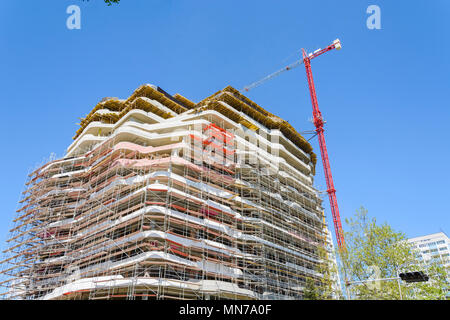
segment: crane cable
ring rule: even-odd
[[[261,79],[249,85],[244,87],[241,91],[248,91],[260,85],[266,81],[269,80],[274,77],[279,75],[280,74],[285,71],[288,71],[299,66],[299,65],[303,64],[303,60],[299,60],[281,69],[276,71]]]

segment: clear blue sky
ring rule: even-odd
[[[0,98],[3,118],[0,135],[2,140],[0,210],[0,231],[2,244],[16,207],[28,170],[39,164],[53,152],[62,157],[77,128],[78,118],[88,113],[103,96],[126,98],[141,84],[152,83],[173,94],[178,92],[196,102],[230,84],[238,89],[297,59],[296,52],[303,47],[311,51],[329,44],[337,37],[342,41],[342,50],[329,52],[312,62],[320,108],[327,121],[326,137],[342,218],[349,217],[363,204],[380,222],[385,221],[412,237],[443,230],[449,233],[450,161],[450,105],[449,101],[450,77],[450,2],[446,0],[422,1],[334,1],[222,1],[122,0],[120,5],[108,7],[100,0],[85,2],[78,0],[28,1],[2,0],[0,4]],[[311,107],[304,67],[286,73],[247,94],[250,98],[270,111],[288,120],[298,131],[311,130]],[[73,3],[81,7],[81,30],[68,30],[66,8]],[[381,30],[368,30],[366,9],[371,3],[381,7]],[[319,189],[325,189],[322,167],[319,159],[316,182]],[[312,144],[319,155],[318,143],[315,139]],[[328,199],[324,198],[330,224]]]

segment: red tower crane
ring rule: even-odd
[[[318,137],[324,171],[327,187],[334,225],[337,243],[340,249],[345,247],[343,232],[336,195],[331,170],[324,134],[324,121],[318,105],[312,73],[311,66],[311,60],[326,52],[327,52],[333,49],[341,49],[340,41],[337,38],[332,44],[323,49],[318,49],[313,53],[308,55],[304,49],[302,49],[303,58],[303,62],[305,66],[312,104],[313,110],[313,122],[315,126]]]
[[[243,89],[243,90],[247,91],[280,74],[281,73],[292,69],[303,63],[305,66],[312,104],[313,110],[313,122],[316,128],[316,132],[318,137],[324,171],[327,187],[327,191],[329,198],[331,208],[337,243],[340,249],[344,249],[345,245],[343,232],[336,195],[331,170],[324,134],[324,121],[318,105],[311,67],[311,60],[333,49],[341,50],[341,43],[337,38],[332,44],[323,49],[319,49],[308,55],[303,48],[302,51],[303,59],[296,62],[267,76],[260,80],[251,84]]]

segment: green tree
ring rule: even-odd
[[[324,300],[335,299],[333,298],[341,299],[341,292],[336,291],[336,282],[338,271],[337,266],[332,262],[328,253],[324,247],[318,247],[318,253],[319,259],[323,262],[318,265],[317,272],[322,274],[320,290],[319,299]]]
[[[120,1],[121,0],[104,0],[105,3],[109,6],[113,4],[114,3],[118,4]],[[82,0],[85,1],[86,1],[86,0]],[[90,0],[87,0],[88,1]]]
[[[337,267],[331,260],[329,255],[325,247],[318,246],[318,255],[320,262],[314,270],[322,276],[315,279],[311,277],[306,278],[305,288],[303,296],[304,300],[319,300],[340,299],[342,294],[338,291],[336,291],[335,281],[336,281],[338,272]]]
[[[104,2],[108,4],[109,7],[112,3],[118,3],[121,1],[119,0],[104,0]]]
[[[408,290],[407,298],[413,297],[413,299],[428,300],[445,300],[449,289],[448,276],[448,270],[444,266],[444,264],[437,260],[435,260],[428,264],[419,264],[419,268],[421,268],[421,270],[425,270],[425,273],[429,276],[430,280],[426,282],[422,282],[411,285],[407,285],[407,292]]]
[[[345,271],[344,277],[349,281],[362,281],[370,279],[391,278],[396,278],[399,271],[412,271],[423,270],[429,275],[430,281],[426,283],[408,283],[400,282],[400,287],[398,281],[378,281],[353,284],[348,288],[352,299],[401,299],[440,299],[445,295],[446,289],[447,270],[437,265],[422,266],[417,259],[417,253],[407,241],[405,234],[394,230],[388,223],[378,224],[375,218],[369,218],[367,210],[361,207],[352,218],[345,220],[349,230],[345,234],[346,250],[340,252],[342,266]]]
[[[319,300],[320,298],[320,294],[315,282],[313,278],[308,277],[307,279],[306,277],[305,291],[304,289],[303,298],[305,300]]]

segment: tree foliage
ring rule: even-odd
[[[306,280],[305,289],[304,288],[303,299],[306,300],[319,300],[320,298],[320,293],[317,286],[315,282],[312,278],[308,277]]]
[[[345,271],[344,278],[351,282],[360,281],[365,282],[352,284],[348,287],[351,297],[355,299],[445,299],[447,271],[437,263],[426,265],[421,264],[417,258],[417,253],[407,241],[405,234],[394,230],[387,223],[377,224],[376,218],[369,218],[367,210],[361,207],[352,218],[346,220],[349,232],[345,232],[345,238],[346,250],[340,252],[342,266]],[[431,279],[425,283],[407,283],[395,281],[399,272],[408,271],[417,271],[422,269]],[[383,279],[394,277],[394,281],[364,281],[366,280]]]
[[[109,6],[110,6],[114,3],[117,4],[121,1],[119,0],[104,0],[105,3]],[[86,1],[86,0],[82,0],[85,1]],[[88,1],[90,0],[87,0]]]
[[[305,287],[303,295],[303,299],[308,300],[318,300],[341,299],[341,292],[337,288],[338,285],[337,280],[338,270],[336,265],[332,261],[330,255],[324,247],[318,246],[318,257],[321,262],[317,266],[315,271],[322,276],[315,279],[307,276],[306,280]]]
[[[337,299],[341,299],[341,293],[337,287],[338,285],[337,280],[338,270],[336,265],[331,260],[331,258],[326,249],[322,247],[318,247],[318,253],[319,259],[323,262],[319,264],[317,271],[318,273],[322,274],[320,296],[318,297],[322,300]],[[330,254],[335,255],[335,253],[333,252]]]
[[[104,0],[105,4],[106,2],[108,6],[112,5],[112,3],[118,3],[121,1],[119,0]]]
[[[412,297],[413,299],[428,300],[446,300],[449,287],[448,278],[449,274],[445,267],[437,261],[432,261],[426,268],[426,272],[431,280],[427,282],[417,283],[413,286],[407,286],[407,298]]]

